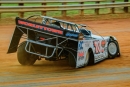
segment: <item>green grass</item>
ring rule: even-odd
[[[19,13],[1,13],[1,18],[13,18],[19,15],[17,14]],[[62,12],[60,11],[48,11],[47,14],[47,16],[62,16]],[[78,10],[70,10],[68,11],[67,12],[67,16],[79,15],[80,13],[80,11]],[[29,17],[27,16],[38,14],[36,15],[41,15],[41,12],[25,12],[24,17]],[[89,9],[91,10],[84,10],[84,14],[86,15],[90,14],[88,15],[92,15],[95,14],[95,10],[93,9]],[[100,13],[99,11],[100,14],[105,14],[110,13],[110,8],[105,8],[107,9],[100,9]],[[39,3],[35,3],[37,4],[23,4],[26,6],[41,6],[41,4]],[[123,8],[116,8],[116,11],[115,12],[119,13],[123,13]],[[2,4],[2,6],[18,6],[18,4]],[[61,3],[49,3],[46,5],[61,5]],[[95,2],[86,2],[83,4],[95,4]],[[68,3],[68,5],[71,5],[78,4],[80,3]],[[122,2],[125,0],[116,0],[116,2]],[[105,2],[100,2],[103,3],[107,3]],[[109,2],[111,1],[106,1]]]

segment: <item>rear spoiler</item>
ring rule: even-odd
[[[16,19],[16,24],[17,26],[21,26],[27,28],[29,28],[43,32],[49,33],[62,36],[71,38],[76,39],[78,39],[79,33],[80,32],[76,32],[61,28],[56,28],[58,27],[43,24],[31,21],[19,18],[18,16]]]
[[[35,22],[28,20],[22,19],[18,17],[16,17],[16,26],[14,32],[12,36],[12,38],[10,42],[9,49],[8,47],[8,52],[6,53],[13,53],[17,51],[17,48],[20,40],[23,34],[24,33],[20,30],[22,30],[26,32],[25,30],[31,30],[35,32],[46,33],[47,35],[47,33],[52,35],[53,36],[62,37],[60,38],[65,38],[76,41],[81,40],[82,40],[83,36],[82,33],[72,31],[65,29],[59,28],[52,26],[47,25]]]

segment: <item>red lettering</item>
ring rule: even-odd
[[[35,27],[35,24],[29,23],[27,23],[27,26],[31,27]]]
[[[39,25],[35,25],[35,28],[39,28],[40,26]]]
[[[19,20],[18,19],[18,24],[24,25],[38,29],[44,29],[46,31],[55,33],[60,34],[62,35],[63,33],[63,31],[54,29],[52,28],[48,28],[44,26],[38,25],[31,23]]]
[[[18,23],[24,25],[28,24],[26,23],[28,22],[23,22],[25,21],[18,20]]]
[[[45,31],[46,29],[47,31],[47,27],[43,27]]]
[[[58,33],[58,30],[52,29],[52,32],[57,33]]]
[[[39,26],[39,29],[43,29],[43,26]]]
[[[54,29],[52,28],[43,27],[44,29],[45,30],[49,32],[51,32],[59,34],[63,34],[63,31]]]
[[[50,29],[49,28],[45,28],[48,29],[46,30],[50,32]]]
[[[63,31],[59,31],[59,34],[63,34]]]
[[[84,56],[84,52],[79,52],[78,55],[79,57],[83,57]]]

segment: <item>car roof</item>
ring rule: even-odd
[[[78,24],[71,22],[66,21],[59,19],[54,18],[46,16],[40,16],[44,19],[54,20],[58,22],[62,22],[68,24],[80,26],[85,27],[87,26],[83,24]]]

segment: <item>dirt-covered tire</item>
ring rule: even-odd
[[[70,66],[72,67],[76,67],[76,62],[74,57],[70,52],[68,55],[68,61]]]
[[[89,62],[90,54],[89,50],[86,55],[85,62],[85,66],[87,66]]]
[[[22,42],[18,48],[17,52],[17,56],[18,62],[22,65],[33,65],[38,58],[38,56],[28,53],[25,51],[25,47],[27,42],[25,41],[23,42]]]
[[[108,46],[108,57],[112,59],[121,54],[119,52],[119,47],[117,41],[109,41]]]

